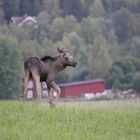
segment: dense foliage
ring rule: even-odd
[[[75,69],[69,69],[62,75],[60,74],[56,81],[61,82],[65,82],[77,80],[84,80],[98,78],[107,78],[107,86],[110,88],[115,87],[125,89],[135,87],[134,82],[137,86],[138,77],[140,72],[140,61],[139,63],[140,55],[140,0],[68,0],[11,0],[0,0],[0,31],[2,36],[6,34],[7,38],[12,35],[15,39],[16,37],[18,48],[22,53],[22,61],[26,58],[31,55],[42,56],[46,54],[55,55],[56,53],[56,46],[61,46],[71,51],[78,60],[80,65]],[[11,23],[11,16],[23,16],[25,15],[36,16],[38,25],[39,26],[35,27],[30,24],[25,24],[21,27],[16,26]]]
[[[21,59],[20,50],[18,49],[17,42],[13,37],[9,36],[1,35],[0,33],[0,98],[3,99],[7,98],[8,99],[14,98],[15,99],[19,95],[21,83],[21,74],[18,73],[21,72]]]

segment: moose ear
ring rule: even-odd
[[[64,49],[62,49],[58,47],[57,46],[57,50],[60,54],[65,53]]]

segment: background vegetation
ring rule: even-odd
[[[140,43],[140,0],[65,0],[11,0],[0,0],[0,65],[0,73],[1,77],[0,82],[0,98],[16,98],[21,82],[23,60],[30,56],[42,56],[46,54],[52,55],[56,55],[56,46],[59,45],[71,51],[74,56],[78,59],[80,65],[75,69],[69,69],[57,77],[57,82],[59,83],[72,81],[85,80],[97,78],[105,78],[107,82],[107,88],[113,88],[126,89],[131,88],[140,91]],[[11,16],[23,16],[26,15],[36,16],[38,25],[37,28],[29,24],[24,24],[24,26],[19,28],[11,23]],[[15,93],[15,95],[11,95],[11,93]]]

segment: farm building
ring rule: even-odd
[[[63,98],[64,98],[68,97],[73,98],[82,96],[87,93],[90,94],[95,94],[101,92],[103,92],[105,89],[105,81],[102,79],[97,79],[99,80],[95,80],[80,82],[75,82],[63,84],[59,84],[60,88],[61,88],[61,92],[60,97]],[[33,95],[32,94],[34,88],[33,85],[32,81],[30,81],[28,87],[28,98],[32,98]],[[42,89],[42,94],[44,97],[47,96],[47,87],[45,82],[44,81],[41,85]]]
[[[60,97],[62,98],[69,97],[78,97],[82,96],[87,93],[91,94],[95,94],[101,92],[103,92],[105,89],[105,81],[102,79],[97,79],[99,80],[95,80],[80,82],[76,82],[64,84],[61,84],[59,85],[61,89],[61,93]]]
[[[11,21],[13,24],[18,26],[19,27],[23,26],[25,23],[32,26],[32,25],[36,27],[37,27],[37,22],[36,17],[32,16],[29,16],[25,15],[23,16],[15,16],[11,17]]]

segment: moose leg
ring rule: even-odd
[[[39,104],[41,100],[41,89],[40,78],[39,74],[35,71],[32,71],[33,81],[34,79],[36,90],[36,100],[37,104]]]
[[[59,96],[61,92],[60,87],[53,81],[52,80],[49,84],[50,87],[54,89],[57,93],[57,95],[54,100],[53,106],[55,106]]]
[[[22,100],[25,101],[26,101],[27,97],[28,89],[29,75],[29,71],[25,71],[23,85],[23,91]]]
[[[53,106],[53,96],[51,92],[51,88],[52,87],[48,86],[48,93],[49,103],[52,108]]]
[[[33,79],[33,98],[36,99],[37,97],[36,89],[35,82]]]

